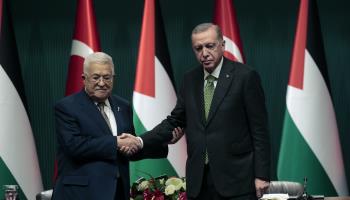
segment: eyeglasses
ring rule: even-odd
[[[105,76],[97,75],[95,74],[89,77],[89,76],[85,74],[86,77],[89,81],[93,83],[97,83],[101,81],[101,80],[105,83],[111,83],[113,81],[114,75],[103,75]]]
[[[202,52],[204,48],[210,51],[212,51],[216,50],[216,49],[220,43],[221,42],[217,42],[215,43],[207,43],[203,45],[198,45],[193,47],[194,51],[198,53]]]

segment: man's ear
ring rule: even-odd
[[[82,74],[81,76],[84,81],[86,78],[85,74]]]

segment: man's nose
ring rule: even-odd
[[[102,78],[100,78],[97,83],[99,86],[104,86],[105,84],[105,83]]]
[[[208,57],[209,55],[209,50],[207,48],[203,48],[202,53],[203,58],[204,57]]]

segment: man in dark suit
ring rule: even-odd
[[[120,97],[111,94],[113,86],[114,71],[114,67],[112,59],[109,55],[101,52],[90,54],[84,61],[84,72],[82,75],[85,87],[82,91],[62,99],[55,106],[56,127],[58,144],[57,156],[58,162],[58,178],[55,185],[53,195],[53,199],[60,200],[94,200],[98,199],[109,200],[129,200],[129,160],[128,153],[135,153],[142,145],[139,139],[131,135],[119,135],[123,132],[128,132],[134,134],[134,130],[132,116],[132,111],[128,102]],[[132,159],[151,158],[164,158],[167,154],[167,145],[161,145],[145,140],[147,143],[141,151],[131,157]]]
[[[244,64],[230,61],[223,56],[225,44],[220,28],[216,25],[209,23],[197,25],[192,34],[192,48],[201,65],[186,73],[178,97],[176,107],[166,119],[147,134],[142,136],[145,146],[148,141],[163,143],[171,138],[169,131],[178,126],[185,127],[188,157],[186,167],[187,195],[189,199],[208,200],[230,199],[235,200],[255,199],[260,197],[269,184],[270,174],[270,148],[267,117],[264,95],[259,76],[256,71]]]

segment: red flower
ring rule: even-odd
[[[144,200],[163,200],[165,199],[164,195],[161,191],[157,189],[153,192],[152,192],[148,189],[146,189],[143,193]]]
[[[156,189],[153,194],[154,194],[154,198],[155,196],[154,200],[164,200],[164,195],[160,190]]]
[[[186,192],[181,192],[178,197],[178,200],[187,200],[187,197]]]

